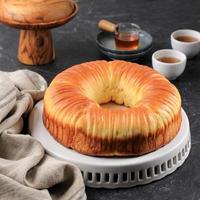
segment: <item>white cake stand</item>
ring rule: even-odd
[[[65,147],[60,144],[49,134],[48,130],[44,127],[42,119],[43,105],[43,101],[37,103],[30,115],[29,122],[29,126],[32,136],[38,140],[43,146],[48,154],[59,159],[73,163],[77,165],[80,169],[83,175],[84,180],[86,185],[90,187],[101,188],[107,188],[130,187],[143,184],[146,184],[156,180],[160,179],[173,172],[180,166],[182,165],[189,154],[191,145],[190,135],[190,131],[189,122],[186,114],[182,108],[182,124],[179,132],[175,138],[171,142],[165,146],[151,153],[141,156],[137,157],[115,158],[111,158],[95,157],[83,155]]]

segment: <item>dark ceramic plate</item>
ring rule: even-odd
[[[100,48],[99,49],[102,53],[108,57],[113,60],[120,60],[133,61],[138,59],[146,55],[152,48],[152,46],[149,47],[149,48],[144,51],[138,53],[130,54],[131,53],[125,54],[119,54],[111,52],[105,51],[104,49]]]
[[[134,54],[138,53],[143,52],[148,49],[152,46],[152,42],[153,40],[151,35],[145,31],[142,30],[140,34],[139,41],[139,48],[136,50],[121,50],[117,49],[115,45],[115,41],[114,34],[112,33],[107,32],[103,31],[98,34],[96,42],[99,48],[103,49],[105,51],[120,54]]]

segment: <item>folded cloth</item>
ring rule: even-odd
[[[57,160],[45,154],[45,152],[41,144],[28,134],[19,134],[25,131],[24,124],[24,120],[27,122],[26,118],[33,107],[35,102],[43,98],[44,92],[47,86],[46,81],[38,74],[34,72],[26,70],[19,70],[14,72],[0,72],[0,199],[5,200],[82,200],[86,199],[84,183],[83,184],[82,176],[78,168],[72,164]]]

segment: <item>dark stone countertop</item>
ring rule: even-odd
[[[97,23],[100,19],[105,18],[115,22],[126,21],[137,23],[145,30],[151,33],[154,39],[154,47],[148,56],[137,62],[151,66],[151,55],[156,49],[170,48],[170,33],[176,29],[185,28],[195,29],[200,31],[200,0],[195,0],[191,1],[187,0],[167,0],[163,1],[159,0],[150,0],[152,1],[142,0],[138,1],[134,0],[78,0],[80,8],[78,15],[71,22],[60,28],[54,29],[53,33],[56,51],[56,61],[48,65],[34,67],[22,65],[17,61],[18,31],[0,24],[0,70],[10,71],[18,69],[31,69],[41,74],[50,82],[55,75],[65,69],[75,64],[87,61],[99,59],[108,59],[101,55],[97,48],[95,43],[96,35],[98,31],[97,27]],[[183,100],[183,107],[187,113],[190,121],[192,140],[192,147],[190,155],[183,166],[179,168],[176,172],[159,181],[143,186],[136,187],[128,189],[117,189],[113,190],[101,189],[96,189],[86,188],[88,200],[119,200],[123,199],[152,200],[200,200],[200,106],[200,54],[195,58],[188,61],[186,69],[182,76],[174,82],[181,93]]]

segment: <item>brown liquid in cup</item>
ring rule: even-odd
[[[181,61],[182,60],[177,59],[179,58],[171,57],[162,57],[158,59],[160,62],[169,63],[177,63]]]
[[[126,35],[119,33],[115,35],[115,41],[117,49],[124,50],[133,50],[138,49],[139,43],[139,39],[138,35],[134,34],[130,35]]]
[[[179,36],[175,38],[177,39],[175,40],[178,40],[184,42],[196,42],[199,40],[197,38],[190,36]]]

